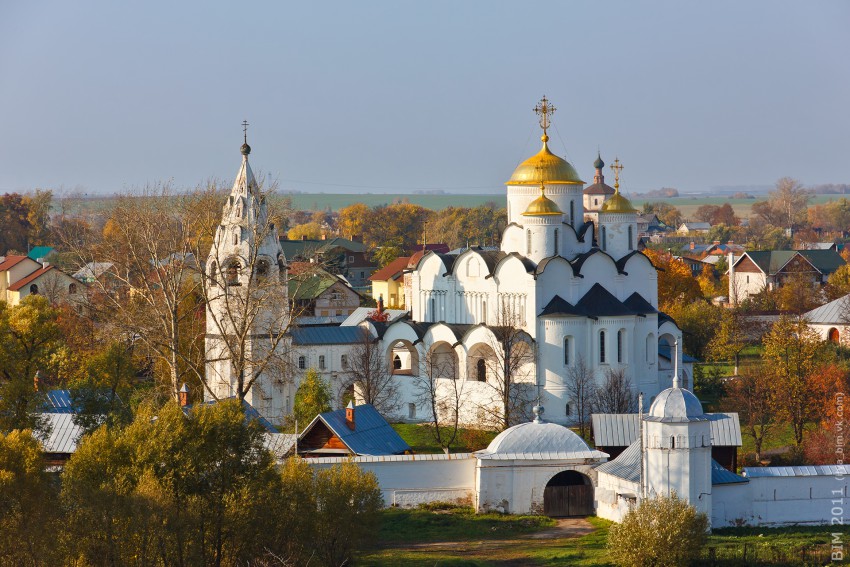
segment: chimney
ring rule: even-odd
[[[720,245],[720,241],[719,240],[715,240],[714,242],[713,240],[713,243],[716,247],[716,245]]]
[[[187,384],[184,382],[181,388],[178,393],[178,397],[179,403],[181,407],[185,407],[189,405],[189,390]]]
[[[377,311],[380,315],[384,310],[384,306],[383,295],[381,294],[380,293],[379,298],[377,304]]]
[[[326,233],[322,233],[321,236],[321,240],[327,240],[327,235]]]
[[[350,430],[355,431],[355,410],[353,400],[348,403],[346,407],[346,425]]]
[[[351,241],[355,242],[362,243],[363,241],[362,235],[352,235],[351,240]]]
[[[302,235],[301,239],[302,241],[306,241],[307,240],[307,236],[306,235]]]

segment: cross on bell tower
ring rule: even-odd
[[[550,118],[557,109],[549,101],[545,95],[532,110],[540,117],[539,119],[540,127],[543,129],[544,137],[548,137],[547,132],[548,128],[550,125]]]

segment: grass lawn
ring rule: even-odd
[[[533,533],[551,529],[556,521],[542,516],[518,516],[495,514],[473,514],[471,508],[451,507],[441,510],[416,509],[412,510],[391,509],[384,511],[383,523],[372,548],[358,555],[357,564],[381,567],[400,565],[422,567],[509,565],[545,566],[566,565],[608,567],[606,544],[610,522],[596,517],[586,518],[595,529],[592,533],[579,537],[533,538]],[[760,528],[738,528],[717,530],[709,538],[706,548],[713,548],[718,560],[715,565],[750,565],[755,555],[765,565],[800,565],[801,548],[819,547],[820,553],[825,553],[833,531],[842,531],[829,526],[818,527]],[[750,562],[742,562],[745,548]]]
[[[396,431],[411,447],[415,453],[443,453],[442,449],[435,440],[429,425],[425,424],[395,423],[391,425]],[[460,429],[457,438],[449,450],[453,453],[462,453],[475,451],[486,448],[498,432],[467,429]]]

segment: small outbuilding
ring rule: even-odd
[[[303,457],[365,456],[400,455],[411,453],[411,448],[371,404],[355,405],[351,401],[345,409],[321,413],[305,428],[298,438],[298,454]]]
[[[534,421],[513,426],[499,434],[486,449],[476,453],[476,508],[480,511],[494,510],[511,513],[541,513],[552,516],[581,516],[594,514],[594,474],[593,466],[607,460],[608,454],[590,448],[580,437],[565,426],[542,420],[543,407],[536,406]]]

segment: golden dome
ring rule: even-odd
[[[531,202],[525,212],[522,213],[523,216],[542,216],[561,215],[563,214],[554,201],[545,196],[545,186],[541,186],[541,194],[538,198]]]
[[[584,184],[573,166],[563,159],[553,154],[549,149],[547,144],[549,137],[544,134],[541,138],[543,145],[540,151],[520,164],[515,170],[506,185],[538,185],[542,183],[551,184]]]
[[[637,211],[628,199],[620,194],[617,189],[609,199],[605,200],[601,208],[600,212],[607,213],[636,213]]]

